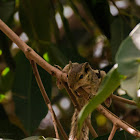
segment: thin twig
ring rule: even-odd
[[[131,15],[125,12],[122,12],[118,7],[114,1],[115,0],[110,0],[114,6],[115,6],[119,13],[119,14],[127,23],[129,26],[129,23],[125,16],[131,17]]]
[[[96,109],[102,114],[107,117],[107,118],[113,122],[113,124],[115,124],[119,127],[126,131],[132,135],[138,138],[140,138],[140,132],[133,127],[129,124],[122,120],[114,114],[107,109],[101,105],[99,105]]]
[[[63,81],[66,82],[67,80],[66,74],[49,64],[42,58],[32,49],[17,36],[1,19],[0,21],[0,30],[1,30],[21,49],[29,60],[33,60],[44,69],[53,76],[57,77],[57,79],[61,80],[59,81]],[[117,125],[134,136],[138,137],[139,139],[140,137],[140,132],[134,128],[132,126],[121,120],[116,116],[108,110],[102,106],[100,104],[97,108],[98,111],[100,112],[109,119],[114,122],[114,121],[117,122]]]
[[[53,76],[57,77],[59,79],[64,79],[62,80],[66,79],[65,76],[65,74],[61,75],[62,73],[62,72],[48,63],[41,57],[30,47],[15,34],[0,18],[0,30],[2,30],[16,45],[23,51],[25,55],[29,60],[33,60],[44,69],[50,74]]]
[[[130,100],[117,96],[112,94],[111,97],[114,101],[115,100],[128,104],[137,106],[135,105],[137,105],[135,101]]]
[[[108,139],[108,140],[112,140],[116,132],[116,131],[118,128],[116,124],[113,124],[113,127]]]
[[[67,83],[63,82],[63,84],[66,90],[70,97],[73,104],[74,104],[75,108],[77,108],[78,111],[82,110],[81,109],[80,103],[78,103],[78,102],[75,97],[75,96],[71,91],[68,86]],[[88,119],[85,120],[87,127],[88,125],[89,130],[94,138],[98,137],[98,135],[92,126]]]
[[[83,18],[80,14],[79,10],[76,6],[72,0],[69,0],[69,5],[70,3],[71,7],[76,15],[78,17],[82,24],[85,29],[91,34],[93,34],[93,31],[90,26],[86,21],[85,18]]]
[[[107,109],[101,105],[99,105],[96,109],[110,120],[114,123],[112,124],[115,124],[129,133],[136,137],[140,138],[140,132],[136,129],[126,122],[122,120],[114,114]],[[88,94],[85,90],[81,88],[79,91],[83,94]],[[128,102],[126,99],[125,101],[128,103]]]
[[[37,68],[36,64],[33,60],[29,61],[31,62],[32,67],[36,80],[41,92],[45,102],[51,114],[53,122],[56,135],[56,138],[60,139],[57,128],[58,125],[58,129],[59,128],[62,135],[65,140],[68,140],[68,138],[59,121],[56,116],[54,112],[50,101],[48,97],[42,82]]]
[[[120,9],[117,7],[116,3],[112,0],[110,0],[117,10],[118,10],[119,14],[121,13]]]

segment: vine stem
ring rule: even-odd
[[[41,57],[31,48],[18,37],[1,19],[0,18],[0,30],[1,30],[16,44],[24,53],[26,57],[30,60],[34,60],[34,62],[41,66],[44,69],[50,74],[60,80],[60,81],[67,82],[67,78],[66,74],[49,64]],[[114,114],[101,105],[100,104],[97,108],[97,110],[105,116],[114,123],[115,121],[117,125],[129,133],[136,137],[140,138],[140,132],[124,121],[119,118]],[[80,88],[82,93],[82,89],[85,92],[82,88]]]

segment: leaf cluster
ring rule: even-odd
[[[64,67],[69,61],[82,63],[83,62],[88,61],[94,69],[104,69],[107,73],[107,75],[102,83],[97,95],[82,110],[79,117],[79,125],[81,126],[83,121],[89,113],[90,113],[101,103],[115,91],[117,94],[117,88],[122,88],[127,95],[127,98],[130,98],[136,101],[138,106],[140,106],[140,93],[139,95],[140,71],[139,63],[140,61],[140,46],[139,39],[140,34],[139,19],[140,21],[139,12],[140,14],[139,5],[135,2],[129,0],[129,4],[125,0],[121,0],[126,6],[122,8],[116,3],[120,1],[106,0],[80,0],[82,1],[62,0],[55,1],[47,0],[0,0],[0,18],[15,32],[20,36],[24,33],[27,35],[22,38],[27,38],[27,43],[48,62],[53,65],[56,64]],[[14,47],[13,43],[0,31],[0,96],[0,100],[2,108],[5,108],[5,99],[9,104],[11,100],[15,103],[15,110],[8,109],[13,113],[9,114],[3,110],[1,114],[5,114],[5,118],[7,129],[9,124],[14,124],[22,133],[21,138],[26,137],[28,132],[29,135],[37,130],[40,122],[44,118],[48,111],[45,105],[39,89],[36,83],[30,64],[23,54],[18,48]],[[59,92],[61,91],[56,90],[55,81],[46,71],[39,67],[38,67],[41,78],[47,93],[53,104],[57,106],[63,117],[61,119],[69,123],[62,123],[64,126],[67,133],[69,132],[70,127],[70,119],[72,113],[72,109],[67,112],[60,106],[59,101],[63,99],[62,95],[67,97],[65,91]],[[0,137],[17,139],[12,135],[10,138],[9,133],[16,134],[17,130],[6,133],[7,134],[0,133]],[[72,14],[69,18],[65,11],[69,8],[72,12]],[[118,13],[114,16],[112,10],[116,9]],[[41,130],[37,132],[41,135],[44,134]],[[3,71],[7,69],[10,69],[6,73]],[[6,93],[11,93],[12,97]],[[49,136],[45,132],[45,137]],[[14,127],[9,129],[14,130]],[[13,114],[15,115],[13,120]],[[1,121],[4,118],[0,118]]]

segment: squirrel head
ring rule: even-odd
[[[83,64],[73,63],[70,61],[69,64],[69,70],[67,76],[68,80],[68,84],[71,89],[76,90],[80,87],[88,85],[88,84],[90,81],[90,79],[92,75],[92,69],[89,64],[88,62],[82,63]]]

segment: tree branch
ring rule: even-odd
[[[105,116],[110,120],[111,120],[113,124],[115,124],[119,127],[123,129],[132,135],[136,137],[140,138],[140,132],[136,129],[126,122],[122,120],[114,114],[107,109],[101,105],[100,105],[96,108],[97,110],[98,111]],[[81,87],[79,91],[83,94],[89,94],[83,89]]]
[[[116,124],[114,124],[111,132],[109,136],[108,140],[112,140],[116,132],[116,131],[118,128]]]
[[[2,30],[16,45],[23,51],[25,55],[29,60],[33,60],[44,69],[50,74],[53,76],[57,77],[59,79],[63,79],[65,82],[66,77],[64,73],[62,76],[62,72],[48,63],[41,57],[30,47],[15,34],[0,18],[0,30]]]
[[[100,104],[97,108],[97,110],[105,116],[110,120],[114,123],[112,124],[116,124],[116,125],[129,133],[134,136],[140,138],[140,132],[130,125],[124,121],[122,120],[114,114],[107,109],[101,105]]]
[[[117,96],[112,94],[111,97],[114,101],[115,100],[128,104],[137,106],[135,105],[137,105],[135,101],[130,100]]]
[[[54,112],[50,101],[48,97],[42,82],[37,68],[36,64],[32,59],[30,62],[32,66],[32,67],[36,80],[41,92],[45,102],[51,114],[53,122],[56,135],[56,138],[60,139],[59,138],[59,133],[58,135],[57,125],[62,135],[65,140],[68,140],[68,138],[64,130],[56,116]]]
[[[67,77],[66,79],[66,74],[61,72],[61,71],[49,64],[41,57],[31,48],[16,35],[1,19],[0,22],[0,28],[16,45],[17,43],[17,45],[24,53],[26,57],[30,60],[34,60],[34,62],[35,62],[43,68],[50,74],[53,76],[57,77],[57,79],[61,79],[62,81],[66,81]],[[94,132],[96,131],[90,126],[89,126],[91,131]]]
[[[77,108],[78,111],[80,111],[82,107],[81,108],[79,101],[78,103],[78,99],[77,101],[76,98],[74,94],[72,93],[67,84],[68,83],[64,83],[63,81],[63,84],[65,88],[71,99],[72,103],[73,103],[75,108]],[[98,135],[92,126],[88,119],[85,120],[87,127],[88,125],[89,130],[94,138],[98,137]]]
[[[13,42],[17,44],[17,45],[24,53],[29,60],[34,60],[34,62],[35,62],[43,68],[50,74],[53,76],[54,76],[61,81],[66,82],[67,82],[67,78],[65,73],[62,72],[56,68],[49,64],[43,59],[31,48],[18,37],[2,20],[0,20],[0,28]],[[134,128],[130,125],[125,122],[112,113],[104,107],[101,105],[100,104],[97,108],[97,110],[105,116],[114,123],[115,123],[120,127],[134,136],[140,138],[140,132]],[[79,89],[83,90],[82,88]]]

